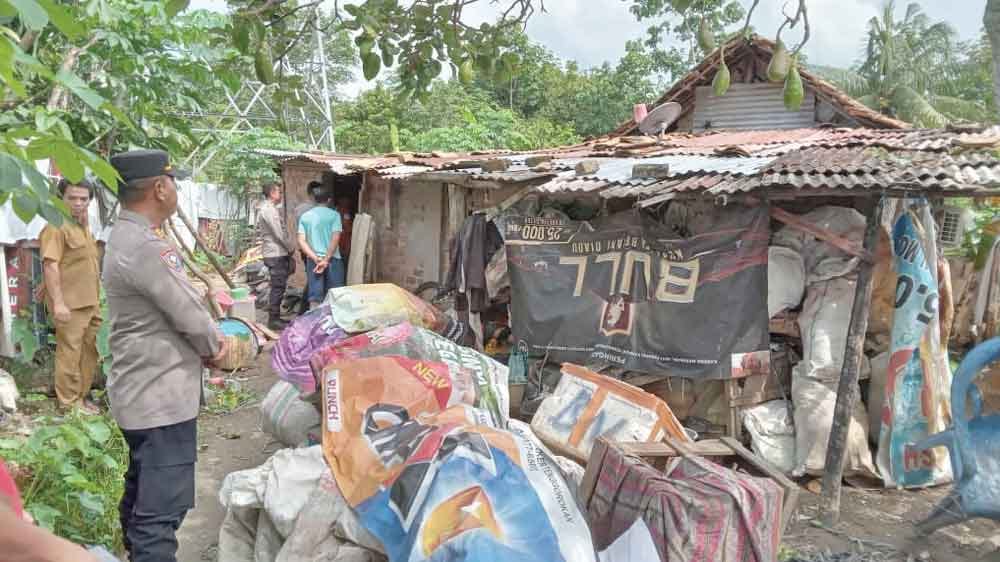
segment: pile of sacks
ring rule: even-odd
[[[219,561],[277,562],[399,560],[596,560],[589,529],[575,499],[582,468],[552,454],[527,425],[509,418],[507,367],[472,349],[454,343],[464,334],[457,322],[394,285],[360,285],[331,290],[324,305],[295,321],[283,334],[272,355],[273,370],[281,378],[262,403],[262,427],[290,448],[278,452],[260,467],[227,475],[219,496],[228,513],[219,540]]]

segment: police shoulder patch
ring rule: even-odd
[[[167,266],[170,269],[176,273],[183,273],[183,263],[180,257],[173,248],[167,248],[160,253],[160,258]]]

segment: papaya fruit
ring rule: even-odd
[[[715,49],[716,45],[715,36],[708,21],[704,18],[702,18],[699,24],[699,28],[697,36],[698,43],[704,52],[710,52]]]
[[[467,85],[472,83],[474,76],[474,67],[472,59],[467,59],[459,65],[458,74],[461,83]]]
[[[373,52],[362,53],[361,57],[363,74],[365,79],[369,81],[374,79],[377,75],[381,67],[381,58]]]
[[[255,54],[254,61],[255,72],[258,80],[264,84],[272,84],[274,81],[274,75],[273,62],[269,53],[266,45],[261,45]]]
[[[790,61],[790,56],[783,42],[779,39],[776,43],[776,45],[767,69],[767,76],[769,81],[777,83],[784,81],[789,71]]]
[[[799,110],[804,98],[804,90],[801,78],[797,68],[797,62],[793,57],[784,83],[783,94],[784,104],[788,110],[795,111]]]
[[[720,65],[718,70],[716,73],[712,83],[714,94],[717,96],[723,96],[729,89],[731,82],[731,73],[724,59],[724,50],[720,55]]]

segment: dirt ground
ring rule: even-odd
[[[949,487],[917,491],[862,490],[844,485],[841,522],[831,530],[818,526],[821,498],[802,487],[800,498],[800,508],[783,541],[785,555],[803,558],[848,552],[859,556],[855,559],[875,562],[900,560],[954,562],[1000,561],[1000,552],[992,542],[1000,540],[1000,525],[991,521],[978,520],[939,531],[929,538],[920,539],[914,536],[914,523],[923,518]],[[247,380],[243,384],[257,393],[258,400],[230,414],[220,416],[202,415],[199,426],[200,457],[197,472],[197,507],[189,513],[179,533],[180,547],[177,560],[214,562],[224,511],[218,500],[218,491],[226,473],[259,465],[280,447],[259,429],[259,400],[276,380],[270,369],[269,353],[264,353],[256,367],[239,375]]]
[[[269,346],[255,367],[237,374],[245,388],[252,390],[258,396],[254,401],[225,416],[204,414],[199,418],[199,454],[196,475],[196,508],[189,512],[178,534],[179,547],[177,559],[182,562],[215,562],[219,531],[226,513],[218,500],[218,492],[225,476],[231,472],[258,466],[282,446],[260,430],[259,402],[277,379],[271,372]]]
[[[800,507],[783,541],[784,550],[807,560],[818,554],[850,552],[858,556],[858,561],[916,561],[957,562],[1000,561],[1000,542],[1000,524],[986,520],[976,520],[946,528],[924,538],[915,536],[914,524],[922,520],[951,486],[913,491],[883,490],[863,490],[845,485],[843,489],[840,523],[831,529],[824,528],[818,524],[821,512],[821,497],[802,488],[800,494]]]
[[[845,485],[842,499],[841,522],[830,530],[819,525],[821,498],[802,487],[800,493],[800,507],[784,538],[781,559],[833,562],[961,562],[1000,561],[1000,523],[978,520],[940,530],[928,538],[917,538],[914,532],[914,523],[922,519],[948,490],[950,486],[917,491],[863,490]],[[253,368],[236,374],[246,388],[255,392],[256,399],[231,413],[223,415],[202,414],[199,420],[199,461],[197,467],[197,506],[188,515],[178,534],[179,544],[178,560],[184,562],[215,562],[218,537],[225,513],[218,499],[218,492],[225,476],[231,472],[258,466],[282,446],[260,430],[259,402],[277,379],[271,372],[269,346]]]

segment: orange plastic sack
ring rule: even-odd
[[[469,562],[592,562],[594,558],[588,527],[554,461],[524,425],[512,420],[508,429],[493,425],[494,414],[469,404],[479,401],[470,369],[453,369],[443,362],[392,355],[343,360],[325,365],[321,372],[324,432],[323,451],[340,489],[363,525],[382,543],[390,562],[429,562],[433,560],[463,560]]]

